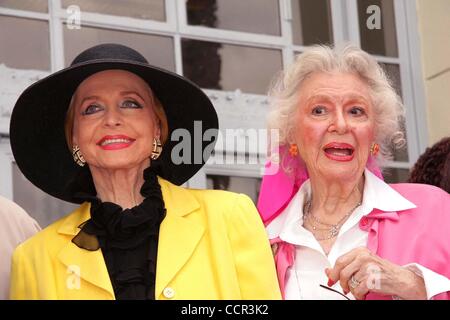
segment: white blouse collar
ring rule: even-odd
[[[385,212],[400,211],[415,208],[417,206],[405,198],[381,179],[376,176],[366,168],[364,172],[365,178],[363,201],[358,215],[363,214],[369,214],[374,209],[378,209]],[[304,200],[308,198],[311,191],[310,181],[308,178],[302,185],[298,191],[294,196],[286,208],[273,220],[267,225],[266,229],[269,239],[273,239],[279,237],[282,232],[292,234],[290,229],[302,226]]]

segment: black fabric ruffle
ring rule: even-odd
[[[144,183],[140,191],[145,200],[140,204],[130,209],[123,210],[120,206],[110,202],[103,202],[92,194],[76,195],[91,203],[91,219],[82,224],[80,233],[71,240],[81,248],[88,250],[97,250],[101,248],[112,284],[114,291],[117,300],[137,299],[142,300],[155,300],[156,261],[158,245],[159,227],[166,214],[161,188],[158,182],[156,171],[153,166],[144,170]]]

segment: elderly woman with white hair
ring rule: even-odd
[[[448,236],[450,228],[450,196],[442,190],[431,186],[418,184],[388,184],[384,182],[378,166],[391,155],[392,147],[400,147],[404,142],[401,129],[405,109],[385,74],[373,57],[356,47],[348,46],[340,50],[324,46],[315,46],[302,53],[291,67],[280,75],[271,92],[273,110],[269,117],[269,128],[279,130],[279,144],[272,143],[270,160],[263,180],[258,206],[274,250],[280,287],[286,299],[448,299],[450,295],[450,243]]]

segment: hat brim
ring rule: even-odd
[[[209,154],[203,155],[205,148],[211,152],[217,139],[210,141],[202,141],[203,133],[210,129],[218,129],[218,121],[217,114],[211,102],[202,90],[192,82],[174,73],[142,63],[113,59],[99,59],[69,67],[40,80],[29,87],[21,94],[12,112],[10,126],[10,138],[12,151],[17,165],[27,179],[43,191],[55,197],[68,202],[79,203],[79,199],[74,196],[73,186],[68,185],[80,172],[81,168],[75,164],[66,142],[64,130],[64,123],[71,98],[79,84],[89,76],[101,71],[113,69],[125,70],[134,73],[147,82],[162,104],[168,120],[169,138],[165,144],[160,158],[163,168],[161,176],[171,182],[178,185],[182,184],[198,172],[204,164]],[[171,158],[172,149],[179,142],[170,140],[171,133],[178,128],[186,129],[191,135],[191,139],[199,139],[191,144],[191,155],[199,151],[194,144],[202,142],[202,156],[189,163],[175,164]],[[201,121],[201,133],[198,127],[194,130],[196,121]]]

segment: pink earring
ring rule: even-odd
[[[289,153],[292,157],[296,157],[298,154],[298,146],[295,144],[291,144],[289,149]]]

